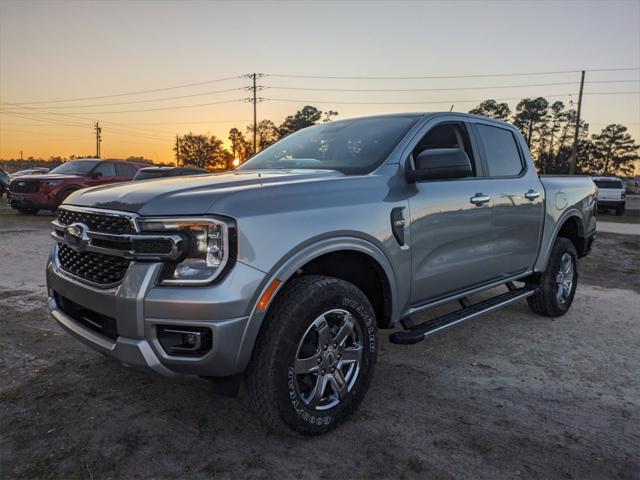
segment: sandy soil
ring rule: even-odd
[[[303,439],[267,433],[248,410],[244,391],[237,400],[218,397],[207,382],[191,378],[170,380],[127,369],[84,347],[58,328],[46,313],[42,269],[49,242],[47,236],[49,216],[19,217],[0,208],[0,247],[3,253],[0,268],[0,474],[6,478],[296,478],[492,478],[640,479],[640,356],[638,352],[640,299],[638,254],[633,237],[601,234],[591,256],[581,262],[582,279],[572,310],[563,318],[552,320],[531,314],[524,302],[452,329],[420,345],[405,347],[389,344],[383,331],[378,367],[370,392],[355,416],[337,431],[319,438]]]

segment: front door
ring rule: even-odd
[[[495,257],[495,240],[492,234],[493,200],[487,191],[487,180],[483,175],[483,170],[477,146],[470,135],[468,125],[463,121],[453,121],[453,116],[451,121],[441,119],[426,125],[425,132],[412,149],[413,157],[426,148],[463,148],[468,155],[472,165],[472,176],[460,179],[415,182],[415,194],[409,198],[410,214],[413,287],[410,302],[415,305],[489,281],[500,275],[501,269]]]

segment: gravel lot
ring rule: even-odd
[[[420,345],[405,347],[389,344],[383,331],[378,367],[372,387],[359,412],[339,430],[320,438],[302,439],[266,433],[248,410],[244,392],[236,400],[218,397],[207,382],[191,378],[170,380],[129,370],[84,347],[57,327],[46,313],[43,271],[48,245],[49,216],[20,217],[3,206],[0,210],[0,364],[0,474],[6,478],[287,478],[443,478],[640,479],[640,237],[600,233],[592,255],[581,262],[582,277],[572,310],[563,318],[552,320],[531,314],[524,301],[446,332]]]

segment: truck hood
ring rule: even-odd
[[[138,213],[142,215],[197,215],[209,212],[214,203],[222,197],[248,189],[263,188],[269,185],[299,183],[343,177],[342,173],[330,170],[261,170],[259,171],[237,171],[206,175],[171,177],[93,187],[75,192],[66,199],[65,204]]]

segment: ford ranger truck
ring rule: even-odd
[[[8,204],[22,214],[35,214],[40,210],[46,210],[55,211],[68,195],[75,191],[86,187],[128,181],[132,180],[138,170],[147,164],[123,161],[92,159],[77,159],[62,164],[47,173],[35,175],[24,175],[13,178],[9,186]]]
[[[269,429],[319,435],[337,426],[359,406],[373,378],[379,346],[378,329],[397,329],[388,338],[396,345],[414,344],[457,324],[524,298],[537,314],[558,318],[572,305],[578,278],[578,259],[588,253],[595,234],[596,187],[589,177],[539,177],[521,133],[510,124],[466,114],[435,113],[388,115],[338,121],[305,128],[266,148],[234,171],[202,176],[178,177],[91,188],[73,193],[63,203],[53,224],[53,244],[46,271],[51,315],[65,330],[90,347],[125,364],[166,375],[194,375],[212,379],[231,392],[243,377],[252,407]],[[451,301],[461,306],[457,311],[420,323],[418,314]]]

